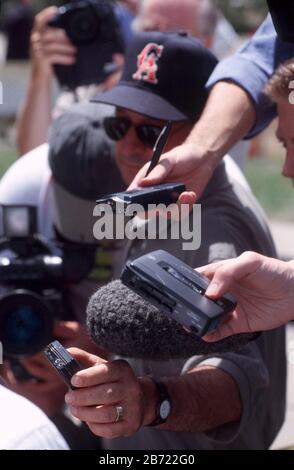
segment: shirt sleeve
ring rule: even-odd
[[[221,369],[232,376],[239,388],[242,404],[242,415],[239,422],[226,424],[204,434],[217,443],[226,444],[230,443],[236,440],[254,416],[256,409],[259,405],[260,400],[269,386],[269,373],[255,340],[247,345],[238,352],[226,353],[209,357],[202,357],[196,356],[188,360],[183,369],[183,373],[186,373],[192,369],[200,365],[210,365]]]
[[[251,98],[256,110],[256,121],[254,126],[245,138],[251,138],[258,134],[269,124],[276,114],[276,107],[270,104],[264,93],[264,89],[269,79],[280,64],[290,59],[294,56],[294,44],[283,42],[278,39],[271,17],[269,14],[260,27],[250,40],[249,40],[233,55],[220,62],[212,74],[207,83],[207,88],[212,88],[218,81],[232,81],[244,89]]]

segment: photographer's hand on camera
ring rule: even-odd
[[[48,7],[36,16],[34,27],[32,31],[31,38],[32,73],[34,80],[43,79],[51,79],[53,76],[53,64],[71,65],[75,62],[76,48],[71,42],[64,30],[60,28],[48,27],[47,23],[55,17],[57,11],[57,7]]]
[[[18,147],[20,156],[43,143],[46,142],[48,129],[51,121],[51,111],[52,103],[51,88],[54,75],[53,64],[72,65],[76,59],[76,48],[71,42],[62,28],[47,27],[48,22],[53,19],[57,11],[57,7],[49,7],[40,12],[35,18],[34,26],[31,35],[31,75],[27,95],[21,112],[18,119]]]

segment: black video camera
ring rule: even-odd
[[[61,86],[69,89],[73,89],[81,85],[98,84],[104,81],[109,74],[113,72],[115,68],[112,57],[116,53],[124,53],[124,44],[119,24],[114,9],[112,0],[83,0],[71,3],[59,7],[57,15],[47,24],[50,26],[64,29],[71,41],[77,48],[76,62],[72,65],[67,66],[56,64],[54,67],[57,78]]]
[[[37,231],[37,209],[33,206],[12,206],[1,206],[4,236],[0,240],[0,283],[1,287],[0,296],[0,339],[5,357],[14,358],[30,355],[40,352],[53,338],[54,319],[68,320],[73,318],[67,295],[67,284],[77,283],[86,278],[93,265],[93,247],[70,242],[57,241],[51,246]]]
[[[273,0],[268,0],[267,2],[278,36],[282,41],[289,42],[294,42],[294,0],[285,0],[281,1]]]

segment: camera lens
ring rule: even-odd
[[[0,338],[3,344],[3,350],[5,355],[14,357],[34,354],[42,350],[45,345],[52,340],[53,334],[53,314],[42,298],[36,294],[32,292],[24,290],[18,290],[4,296],[0,302]]]
[[[77,45],[83,45],[92,42],[98,35],[99,31],[99,27],[97,19],[97,15],[93,14],[90,9],[82,10],[74,13],[70,19],[69,24],[68,22],[67,32],[71,40]]]

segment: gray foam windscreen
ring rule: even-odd
[[[256,334],[243,334],[230,337],[216,343],[208,343],[188,333],[177,323],[125,286],[119,281],[114,281],[99,289],[91,298],[87,308],[87,325],[94,341],[114,354],[131,358],[155,360],[164,360],[186,358],[195,355],[205,355],[215,353],[220,353],[237,350],[255,338]]]

